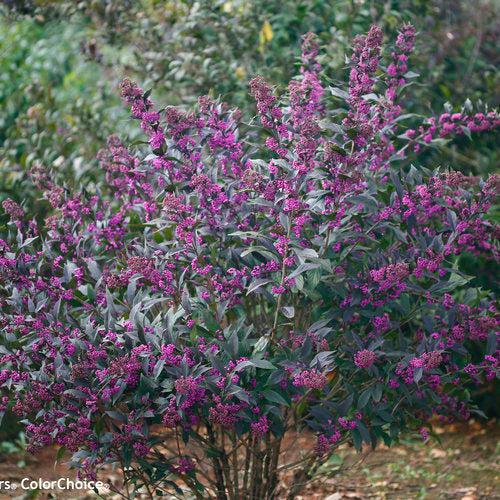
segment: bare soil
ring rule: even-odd
[[[349,448],[341,448],[323,468],[321,477],[310,485],[298,500],[390,499],[399,500],[423,499],[428,500],[491,500],[500,499],[500,424],[494,420],[486,424],[470,423],[435,428],[441,442],[434,440],[424,443],[418,439],[409,439],[392,448],[381,447],[374,451],[368,449],[359,455]],[[64,477],[75,479],[75,473],[62,463],[54,465],[57,449],[48,447],[35,456],[20,451],[6,452],[0,455],[0,481],[9,480],[16,484],[26,477],[51,481]],[[0,499],[42,499],[81,500],[98,498],[94,493],[81,491],[24,491],[20,488],[11,492],[0,488]],[[119,471],[107,470],[99,478],[104,482],[119,484]],[[302,434],[296,447],[307,449],[314,444],[314,437]],[[120,498],[116,495],[104,495],[106,499]]]

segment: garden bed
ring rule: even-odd
[[[374,451],[367,450],[360,455],[349,448],[340,449],[338,454],[333,456],[325,468],[323,477],[310,485],[300,498],[309,500],[324,499],[332,500],[353,499],[459,499],[463,500],[500,499],[500,449],[499,445],[500,427],[495,420],[485,425],[472,422],[466,425],[452,425],[436,428],[441,444],[434,440],[424,444],[419,440],[409,440],[391,449],[382,447]],[[47,448],[34,457],[17,453],[1,456],[0,477],[4,480],[20,481],[23,477],[40,478],[51,481],[64,477],[74,478],[76,474],[63,464],[53,465],[57,450],[53,448]],[[92,493],[82,493],[54,491],[51,497],[49,493],[40,494],[37,498],[77,499],[96,498]],[[116,484],[120,476],[112,471],[106,471],[99,476],[102,481]],[[295,449],[305,449],[315,441],[306,435],[301,437]],[[2,498],[20,498],[19,491],[9,492],[2,491]],[[335,474],[342,471],[341,475]]]

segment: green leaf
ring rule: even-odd
[[[372,394],[373,399],[375,402],[379,402],[381,400],[382,396],[382,386],[381,384],[377,384],[373,387]]]
[[[270,362],[266,360],[260,359],[252,359],[251,361],[255,367],[263,369],[272,369],[272,370],[276,369],[276,366],[275,366]]]
[[[289,403],[284,399],[285,398],[275,391],[271,390],[266,390],[261,394],[263,394],[265,398],[269,401],[283,405],[288,407]]]
[[[358,429],[354,429],[351,433],[352,438],[355,449],[359,452],[362,448],[362,441],[363,441],[360,433]]]
[[[272,282],[272,280],[270,279],[257,279],[252,282],[248,288],[246,295],[248,296],[248,295],[256,290],[261,287],[267,284]]]
[[[370,399],[371,395],[371,388],[369,388],[362,392],[358,400],[358,403],[357,408],[360,410],[366,406]]]
[[[65,446],[61,446],[58,450],[56,456],[56,463],[58,463],[63,457],[66,452],[66,448]]]
[[[303,263],[298,266],[293,272],[288,275],[288,279],[292,279],[307,271],[321,267],[320,266],[320,264],[314,263]]]

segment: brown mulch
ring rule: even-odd
[[[392,448],[381,447],[374,451],[367,450],[358,455],[350,448],[341,448],[323,467],[322,476],[308,487],[298,500],[392,499],[397,500],[425,499],[432,500],[490,500],[500,499],[500,426],[495,420],[485,424],[471,423],[434,428],[442,443],[432,440],[424,444],[417,438],[408,440]],[[75,473],[62,463],[54,465],[57,449],[47,448],[35,456],[20,452],[0,455],[0,481],[10,480],[17,483],[26,477],[56,480],[62,477],[75,478]],[[50,491],[42,492],[0,489],[0,498],[82,500],[96,497],[92,492]],[[119,472],[110,470],[102,473],[100,479],[104,482],[119,484]],[[308,449],[314,442],[313,436],[301,435],[295,449]],[[105,498],[119,498],[108,494]]]

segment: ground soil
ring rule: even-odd
[[[409,439],[392,448],[380,448],[375,451],[367,450],[358,455],[349,448],[341,448],[324,467],[322,477],[310,485],[298,500],[390,499],[401,500],[419,499],[438,500],[458,499],[465,500],[500,499],[500,424],[494,420],[486,424],[471,423],[435,428],[441,443],[434,440],[424,443],[417,439]],[[57,449],[47,448],[35,456],[14,449],[6,451],[6,446],[0,457],[0,481],[10,480],[17,483],[24,477],[56,480],[62,477],[75,478],[75,473],[62,463],[54,465]],[[53,491],[49,492],[25,491],[18,490],[14,491],[0,491],[0,499],[16,498],[20,500],[33,498],[42,499],[81,500],[95,498],[94,493]],[[109,470],[102,474],[101,481],[119,483],[119,473]],[[304,435],[299,438],[298,446],[307,449],[314,441],[312,436]],[[107,495],[106,499],[119,498],[115,495]]]

